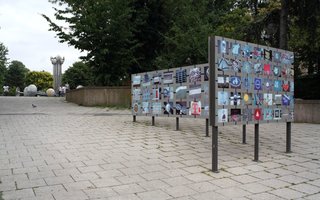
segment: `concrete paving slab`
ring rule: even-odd
[[[242,144],[242,126],[219,127],[219,173],[211,173],[211,137],[205,137],[205,120],[180,118],[180,131],[175,131],[175,119],[156,117],[155,126],[151,126],[151,117],[137,117],[137,122],[133,123],[130,110],[118,110],[94,107],[84,107],[66,102],[64,98],[30,97],[0,97],[0,189],[3,200],[14,199],[84,199],[88,200],[101,199],[123,199],[127,200],[156,199],[194,200],[205,199],[319,199],[320,183],[320,133],[320,124],[292,123],[292,154],[285,153],[285,124],[260,124],[260,162],[253,162],[254,125],[247,125],[247,144]],[[38,105],[33,109],[32,104]]]

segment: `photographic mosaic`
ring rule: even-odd
[[[213,119],[213,125],[220,126],[238,124],[249,124],[279,122],[288,122],[293,121],[294,113],[294,82],[293,78],[294,74],[293,67],[294,54],[288,51],[226,38],[216,36],[213,43],[209,43],[212,47],[210,47],[209,58],[210,63],[204,64],[186,66],[154,71],[135,74],[131,76],[132,111],[132,115],[151,116],[184,117],[199,118],[209,118],[209,113],[214,114]]]
[[[173,116],[182,117],[205,118],[209,117],[209,64],[202,64],[200,65],[196,65],[174,68],[163,70],[147,72],[132,75],[132,115],[153,116]],[[221,83],[223,87],[229,87],[229,77],[222,77]],[[226,96],[227,103],[229,103],[229,96]]]
[[[293,77],[294,73],[293,68],[294,54],[288,51],[226,38],[215,36],[214,41],[209,44],[214,47],[209,47],[215,51],[208,54],[214,56],[210,59],[210,67],[215,69],[216,83],[209,84],[217,84],[214,91],[216,97],[214,102],[215,108],[215,115],[214,124],[218,126],[223,125],[258,123],[283,122],[293,121],[294,111],[294,97],[293,99],[294,86]]]

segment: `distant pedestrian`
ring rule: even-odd
[[[66,87],[64,85],[62,88],[62,96],[64,96],[66,92]]]
[[[62,87],[60,85],[59,90],[58,94],[60,98],[61,95],[62,93]]]
[[[4,96],[8,96],[9,90],[9,86],[5,85],[4,87],[3,85],[3,94]]]

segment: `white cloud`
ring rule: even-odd
[[[52,18],[54,13],[53,7],[54,5],[45,0],[0,0],[0,41],[8,48],[10,60],[18,60],[22,62],[31,70],[39,71],[44,70],[52,73],[52,66],[50,58],[59,55],[65,58],[65,62],[62,66],[62,70],[64,71],[75,62],[80,60],[78,57],[85,54],[69,46],[65,43],[59,43],[57,38],[55,38],[55,32],[48,31],[49,27],[48,22],[40,14],[44,14]]]

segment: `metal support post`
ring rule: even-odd
[[[133,115],[133,122],[136,122],[136,117],[137,116]]]
[[[246,144],[246,125],[243,125],[242,128],[242,143],[245,144]]]
[[[255,133],[254,138],[254,161],[258,162],[259,160],[259,124],[255,124],[254,135]]]
[[[219,172],[218,169],[218,127],[216,126],[212,126],[212,171],[217,173]]]
[[[176,117],[176,129],[178,132],[179,128],[179,117]]]
[[[209,119],[206,119],[206,137],[209,137]]]
[[[155,126],[155,118],[156,117],[152,116],[152,126]]]
[[[291,153],[291,122],[287,122],[286,125],[286,153]]]

